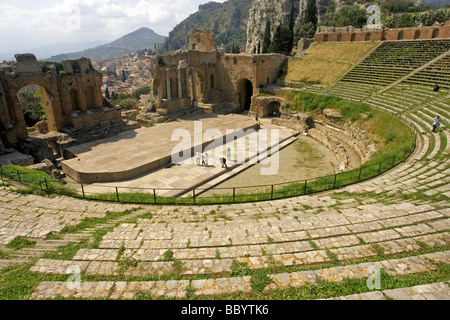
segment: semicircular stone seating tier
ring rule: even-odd
[[[274,289],[298,288],[326,283],[340,283],[346,279],[368,279],[381,269],[391,277],[428,274],[438,271],[450,262],[450,226],[448,140],[448,97],[431,93],[422,88],[415,97],[403,91],[402,83],[379,96],[371,96],[366,102],[389,111],[401,112],[418,133],[416,149],[409,159],[379,177],[340,189],[317,194],[273,201],[230,205],[188,206],[140,206],[82,201],[64,197],[48,198],[17,193],[13,187],[0,190],[0,205],[2,212],[0,223],[0,244],[5,245],[16,236],[28,237],[36,241],[35,251],[20,251],[26,261],[26,254],[33,259],[29,270],[39,275],[55,276],[81,274],[81,280],[75,285],[60,280],[40,282],[26,299],[79,298],[135,299],[143,292],[155,297],[172,297],[183,299],[222,294],[255,294],[254,281],[258,270],[264,272],[268,281],[257,292],[264,293]],[[410,288],[388,289],[377,288],[349,297],[328,297],[339,299],[387,299],[450,298],[448,279],[440,283],[421,283]],[[47,237],[49,233],[57,234],[66,226],[76,226],[85,218],[105,218],[102,222],[73,232],[63,232],[57,240]],[[446,129],[440,133],[432,134],[430,115],[443,110],[447,112],[442,121]],[[79,246],[75,253],[58,258],[58,254],[41,255],[45,252],[65,250],[57,246],[68,245]],[[107,212],[125,212],[129,213],[108,218]],[[93,244],[83,245],[82,239],[92,239],[97,235]],[[0,261],[13,263],[18,257],[11,257]]]

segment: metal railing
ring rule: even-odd
[[[60,195],[91,200],[97,200],[137,204],[200,205],[205,204],[228,204],[252,202],[273,200],[305,195],[336,189],[370,179],[382,174],[408,159],[417,146],[415,138],[410,148],[400,155],[395,155],[377,163],[365,166],[352,170],[317,178],[276,184],[221,188],[210,188],[206,189],[198,188],[188,189],[136,188],[111,186],[77,184],[77,188],[69,188],[51,179],[37,177],[24,169],[19,169],[15,167],[0,167],[0,172],[3,188],[7,185],[6,180],[12,180],[28,187],[44,196]]]

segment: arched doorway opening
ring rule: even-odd
[[[216,85],[215,82],[215,78],[214,74],[211,74],[210,79],[211,89],[215,89]]]
[[[414,35],[414,40],[416,40],[420,38],[421,34],[421,30],[416,30],[415,34]]]
[[[74,89],[71,89],[70,92],[70,96],[72,108],[71,112],[72,111],[81,111],[81,107],[79,97],[78,90]]]
[[[88,109],[95,109],[95,101],[94,88],[92,87],[88,87],[86,90],[85,95],[86,93],[86,101]]]
[[[398,39],[396,40],[403,40],[404,35],[404,31],[403,30],[399,32],[398,35]]]
[[[279,117],[280,113],[280,103],[276,101],[272,101],[274,102],[269,103],[267,107],[267,115],[270,117]]]
[[[32,127],[40,121],[46,120],[46,109],[51,108],[53,98],[51,94],[49,94],[45,88],[36,84],[31,84],[25,86],[18,91],[17,95],[18,105],[22,106],[22,111],[25,124],[28,128]]]
[[[251,106],[251,98],[253,95],[253,86],[251,82],[247,79],[240,79],[238,83],[238,87],[239,101],[241,109],[244,113],[245,112],[249,111]]]
[[[60,158],[62,157],[62,153],[61,149],[59,145],[56,141],[49,140],[48,142],[47,140],[46,147],[49,149],[51,149],[55,158]]]
[[[432,38],[434,39],[438,37],[439,35],[439,29],[434,29],[432,34]]]
[[[328,35],[326,34],[325,33],[323,42],[326,42],[324,43],[328,42]]]
[[[356,40],[356,35],[357,34],[353,33],[351,35],[351,42],[355,42]]]

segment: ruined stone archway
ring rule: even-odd
[[[269,103],[267,107],[267,116],[272,117],[278,117],[280,114],[280,102],[276,101],[272,101],[274,102]]]
[[[46,115],[44,107],[50,105],[54,99],[51,94],[47,93],[46,89],[38,85],[27,85],[19,90],[17,94],[17,100],[15,101],[17,105],[21,106],[22,112],[24,116],[25,124],[28,127],[32,127],[41,120],[46,118]]]
[[[247,79],[243,78],[238,81],[237,92],[239,96],[239,99],[240,109],[244,112],[250,111],[251,103],[251,99],[253,95],[253,85],[251,81]]]
[[[4,130],[2,141],[6,147],[11,146],[23,139],[27,139],[29,135],[22,108],[17,96],[21,89],[30,85],[40,86],[47,123],[47,130],[51,132],[59,132],[64,127],[74,131],[97,126],[104,121],[114,119],[120,119],[120,109],[108,105],[101,92],[102,74],[94,70],[89,60],[85,58],[64,61],[60,63],[50,62],[38,62],[34,54],[17,54],[16,58],[17,62],[3,66],[0,70],[0,115]]]
[[[19,100],[19,94],[26,88],[30,86],[35,86],[39,87],[45,115],[48,130],[53,131],[57,131],[61,128],[58,125],[61,120],[61,104],[60,99],[57,98],[57,88],[51,87],[51,81],[45,76],[41,78],[30,76],[32,75],[17,75],[13,80],[15,81],[8,83],[8,89],[5,101],[8,106],[9,112],[13,121],[18,138],[23,139],[28,138],[28,131],[25,117],[21,102]]]
[[[73,109],[72,111],[81,111],[81,107],[78,90],[77,90],[73,88],[70,91],[70,96],[71,102]],[[66,110],[65,114],[69,114],[70,112],[68,113]]]

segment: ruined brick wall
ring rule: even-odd
[[[3,143],[7,145],[16,143],[18,139],[27,139],[28,133],[22,109],[17,97],[20,90],[29,85],[36,85],[40,86],[49,131],[59,131],[66,126],[70,126],[74,131],[97,125],[103,121],[113,118],[120,118],[120,113],[111,109],[103,109],[105,102],[101,91],[102,81],[102,75],[93,69],[88,59],[75,60],[62,62],[64,72],[57,71],[54,65],[48,70],[44,70],[33,54],[25,54],[16,56],[17,61],[11,68],[0,70],[0,82],[1,86],[0,109],[1,120],[4,126],[8,126],[7,132],[2,134]],[[80,122],[81,116],[84,121]]]
[[[373,30],[354,28],[350,26],[348,27],[337,28],[333,27],[319,27],[314,37],[314,42],[350,42],[373,41],[386,41],[409,40],[419,40],[442,39],[450,39],[450,21],[445,24],[438,24],[430,27],[412,28],[385,29],[381,30]]]
[[[250,96],[258,96],[260,87],[268,84],[275,83],[279,76],[283,73],[282,68],[287,58],[279,54],[252,55],[238,54],[225,54],[218,51],[213,47],[214,33],[209,30],[194,30],[190,36],[191,49],[186,52],[179,52],[172,54],[153,57],[151,72],[153,76],[151,95],[153,96],[153,102],[158,112],[168,112],[177,108],[186,108],[190,105],[194,106],[198,103],[211,104],[235,105],[234,111],[241,112],[244,104],[247,106],[250,101]]]
[[[213,31],[211,30],[199,29],[195,29],[190,33],[189,42],[189,49],[191,50],[208,51],[213,51],[216,49],[214,44],[215,40],[215,35]]]

